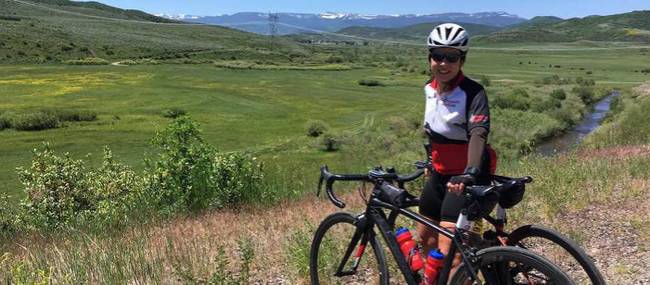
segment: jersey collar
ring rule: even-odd
[[[448,87],[450,88],[447,90],[452,90],[456,88],[463,80],[465,77],[462,71],[459,71],[459,73],[456,77],[456,78],[452,80],[452,85]],[[434,77],[434,80],[431,81],[430,86],[435,90],[437,90],[439,84],[437,80],[436,81]]]

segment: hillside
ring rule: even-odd
[[[399,28],[423,23],[446,22],[459,22],[500,27],[518,24],[527,20],[523,18],[503,12],[483,12],[479,13],[448,13],[425,15],[368,15],[333,13],[315,14],[293,13],[274,13],[278,17],[277,28],[277,34],[293,34],[317,32],[331,32],[350,27]],[[230,15],[214,16],[193,16],[177,17],[166,15],[166,17],[193,22],[225,26],[256,33],[263,34],[269,34],[269,13],[242,12]]]
[[[119,9],[95,2],[75,2],[64,0],[40,0],[35,2],[12,0],[0,0],[0,62],[53,62],[91,57],[98,57],[110,60],[115,59],[133,59],[142,58],[186,60],[208,58],[212,59],[255,58],[286,58],[288,54],[307,55],[308,51],[296,44],[286,40],[277,39],[272,43],[265,37],[228,28],[223,27],[184,23],[168,20],[139,11]]]
[[[567,42],[583,40],[598,41],[620,41],[641,42],[646,43],[650,42],[650,11],[635,11],[627,13],[607,16],[590,16],[582,18],[575,18],[559,21],[554,18],[541,18],[533,22],[529,22],[506,29],[489,35],[483,36],[478,39],[479,42]]]
[[[440,21],[435,23],[425,23],[413,25],[401,28],[385,28],[363,27],[358,26],[346,28],[336,32],[338,33],[366,38],[394,40],[402,40],[413,41],[419,43],[423,42],[433,27],[441,23]],[[471,36],[483,35],[498,31],[502,29],[498,27],[485,25],[468,23],[458,23],[461,25],[468,31]]]

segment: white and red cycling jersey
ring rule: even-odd
[[[424,128],[430,139],[432,150],[431,156],[433,165],[437,172],[444,175],[453,175],[462,174],[468,166],[483,169],[488,166],[490,173],[494,173],[496,166],[496,156],[493,150],[485,144],[490,127],[490,115],[487,97],[483,86],[471,79],[464,76],[461,71],[447,89],[439,95],[436,90],[438,83],[435,79],[427,83],[424,88],[426,99],[426,103],[424,119]],[[475,140],[481,143],[473,143],[470,151],[470,138],[476,134],[480,139]],[[489,165],[481,165],[484,155],[489,155]],[[472,155],[480,157],[470,157]]]

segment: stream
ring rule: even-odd
[[[595,104],[592,112],[584,117],[580,123],[576,125],[573,129],[562,135],[542,143],[536,148],[536,152],[545,156],[549,156],[570,150],[576,146],[590,133],[600,126],[601,123],[610,109],[610,105],[613,98],[620,95],[619,91],[614,91]]]

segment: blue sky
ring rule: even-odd
[[[97,0],[103,3],[122,8],[138,9],[151,13],[186,14],[207,16],[211,15],[232,14],[238,12],[290,12],[313,13],[331,12],[373,14],[432,14],[448,12],[460,12],[471,13],[475,12],[502,11],[528,18],[541,15],[550,15],[564,18],[577,17],[583,17],[589,15],[607,15],[628,12],[635,10],[650,10],[650,0],[536,0],[503,0],[499,1],[477,0],[467,0],[463,1],[455,0],[442,1],[406,0],[352,0],[338,1],[316,0],[307,1],[285,0],[215,0],[211,1],[191,0],[182,1],[164,0]]]

